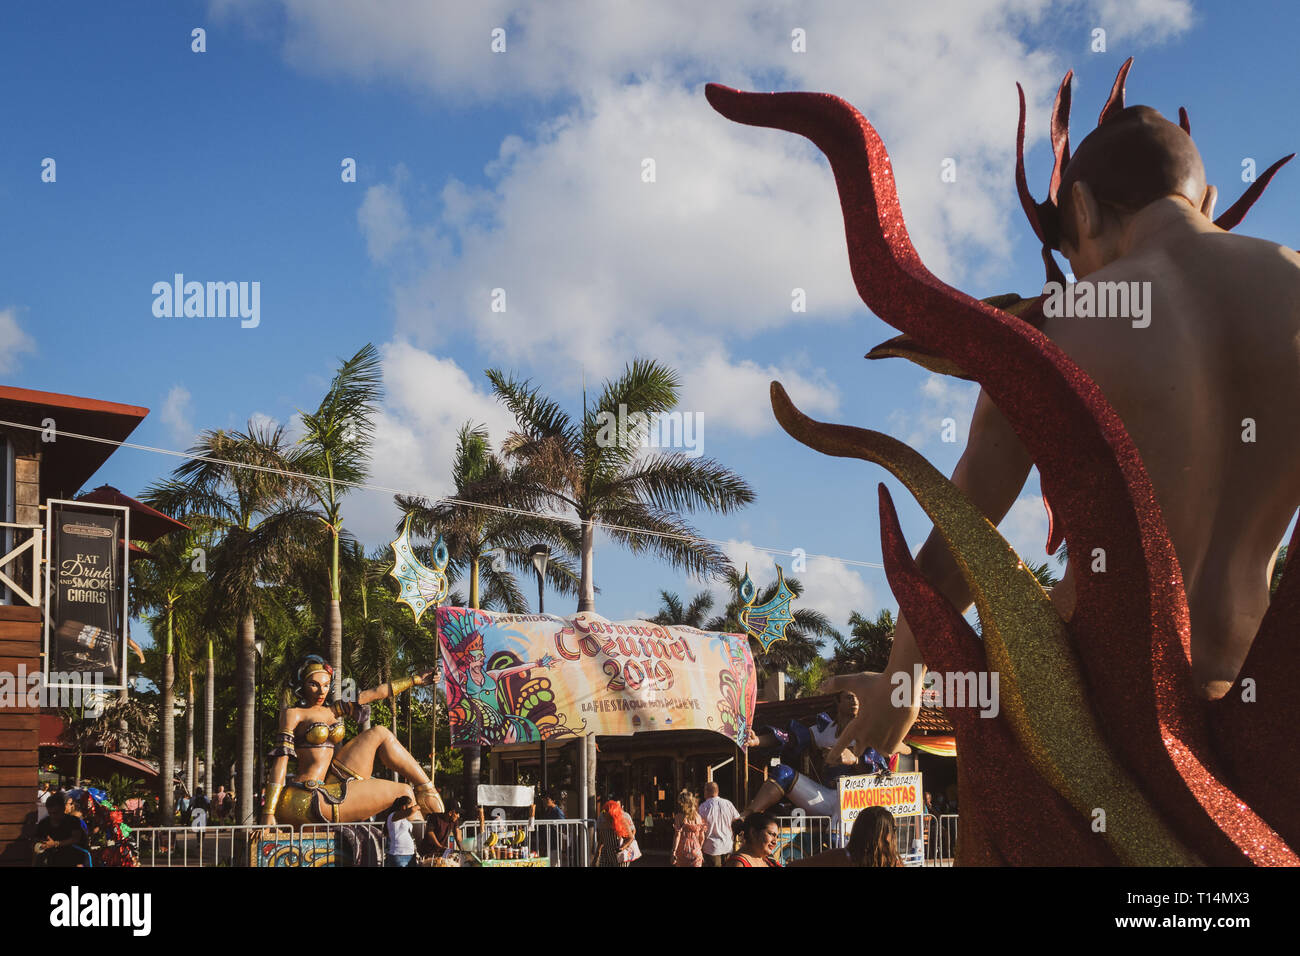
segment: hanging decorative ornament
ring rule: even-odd
[[[744,605],[739,614],[741,624],[748,634],[760,643],[765,654],[774,642],[786,638],[786,629],[793,618],[789,608],[795,595],[785,583],[782,568],[777,564],[778,579],[775,597],[761,605],[754,606],[757,590],[746,565],[745,571],[739,586],[739,595]]]
[[[408,516],[400,536],[390,543],[394,553],[394,568],[389,572],[399,585],[398,600],[410,607],[418,623],[424,611],[445,599],[449,591],[449,584],[445,569],[449,561],[449,552],[441,534],[435,541],[432,552],[434,567],[430,568],[417,558],[409,538],[410,517]]]

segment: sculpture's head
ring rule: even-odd
[[[1070,260],[1075,276],[1085,276],[1122,255],[1118,243],[1131,216],[1159,199],[1174,196],[1207,215],[1213,210],[1214,195],[1206,183],[1202,158],[1190,136],[1151,107],[1133,106],[1117,112],[1085,138],[1063,173],[1058,194],[1058,224],[1057,247]]]
[[[1095,128],[1071,155],[1069,140],[1072,71],[1067,72],[1057,92],[1050,123],[1054,162],[1046,200],[1037,203],[1028,190],[1023,155],[1026,100],[1021,89],[1017,150],[1016,180],[1021,202],[1030,223],[1041,242],[1048,280],[1064,282],[1050,250],[1060,250],[1070,261],[1076,277],[1082,277],[1120,257],[1119,241],[1130,217],[1151,203],[1170,196],[1183,200],[1210,219],[1218,192],[1206,182],[1203,162],[1192,138],[1186,110],[1180,109],[1178,126],[1148,106],[1124,106],[1125,84],[1132,58],[1121,66]],[[1228,230],[1237,224],[1279,167],[1291,158],[1287,156],[1264,172],[1233,207],[1214,222]]]
[[[327,701],[333,675],[333,669],[321,656],[313,654],[303,658],[297,670],[295,683],[299,701],[306,706],[318,706]]]

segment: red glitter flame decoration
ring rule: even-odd
[[[735,122],[790,131],[809,138],[829,159],[842,205],[853,277],[861,298],[873,312],[928,350],[949,359],[978,381],[1018,434],[1040,471],[1042,485],[1074,553],[1125,555],[1104,574],[1079,575],[1075,616],[1065,625],[1091,695],[1091,705],[1105,740],[1176,835],[1211,865],[1300,864],[1284,837],[1296,843],[1300,765],[1293,740],[1281,751],[1266,748],[1268,714],[1293,713],[1300,702],[1300,682],[1279,676],[1269,705],[1219,706],[1222,724],[1232,723],[1231,739],[1217,738],[1228,757],[1216,752],[1207,714],[1215,709],[1192,697],[1188,611],[1181,572],[1150,483],[1133,442],[1094,382],[1030,322],[1001,311],[939,281],[922,265],[905,228],[887,153],[874,128],[849,103],[827,93],[746,93],[711,83],[705,93],[715,110]],[[1040,845],[1020,851],[1019,813],[979,818],[985,829],[977,840],[988,860],[1051,863],[1074,851],[1070,826],[1053,827]],[[951,606],[932,588],[918,586],[896,542],[896,517],[884,502],[886,570],[908,618],[941,622]],[[981,767],[997,769],[1001,785],[1029,786],[1037,774],[1015,758],[1014,738],[978,739],[991,731],[986,720],[963,731],[954,708],[960,749],[990,754]],[[1289,570],[1284,584],[1290,604],[1265,618],[1244,670],[1286,659],[1283,621],[1294,629],[1300,587]],[[946,625],[915,633],[928,662],[961,670],[969,665],[969,636],[949,618]],[[805,431],[785,425],[805,443],[813,429],[834,428],[809,422]],[[958,785],[978,788],[977,769]],[[1283,717],[1274,724],[1279,733],[1290,723]],[[1264,764],[1273,780],[1259,781]]]

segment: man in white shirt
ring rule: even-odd
[[[730,800],[719,796],[719,788],[716,782],[710,781],[705,784],[704,790],[706,799],[699,804],[698,812],[707,825],[703,846],[704,866],[722,867],[726,859],[735,849],[733,823],[740,818],[740,814]]]

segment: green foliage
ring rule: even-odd
[[[469,578],[472,603],[477,595],[476,608],[497,608],[516,613],[526,612],[536,579],[529,548],[542,543],[552,549],[545,575],[547,585],[564,596],[578,593],[578,576],[571,559],[578,554],[580,539],[572,525],[527,513],[538,509],[543,500],[522,464],[509,464],[492,452],[486,427],[467,422],[461,427],[452,464],[454,492],[450,499],[431,503],[424,498],[399,496],[394,500],[405,516],[399,526],[409,517],[412,531],[433,540],[441,534],[452,558],[447,571],[450,580]]]
[[[808,665],[793,669],[789,675],[795,687],[796,697],[804,697],[815,696],[822,684],[832,673],[829,663],[820,656],[813,659]]]
[[[833,674],[868,672],[880,672],[885,670],[891,650],[896,623],[891,610],[885,609],[880,611],[874,621],[855,611],[851,613],[848,623],[850,632],[848,639],[837,637],[834,642],[833,652],[829,667]]]
[[[576,420],[538,388],[494,368],[485,372],[496,395],[514,415],[517,427],[501,446],[506,457],[522,466],[516,482],[537,496],[538,502],[570,515],[594,531],[595,525],[634,554],[651,554],[698,577],[720,577],[733,570],[725,555],[682,518],[681,513],[703,510],[727,514],[753,501],[754,493],[744,478],[712,459],[675,452],[643,454],[642,443],[652,417],[676,409],[681,383],[677,372],[653,360],[638,359],[628,364],[620,377],[606,381],[593,402],[585,400],[581,417]],[[592,532],[582,542],[580,609],[594,597]],[[616,436],[610,422],[634,422],[626,436]]]

